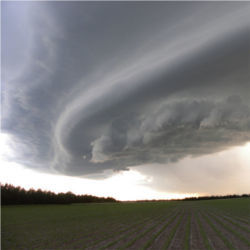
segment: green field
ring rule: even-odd
[[[144,202],[138,203],[116,203],[94,204],[60,205],[36,205],[2,206],[2,249],[97,249],[250,249],[250,198],[240,198],[232,199],[197,201]]]

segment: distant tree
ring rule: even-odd
[[[6,205],[29,204],[63,204],[78,203],[101,202],[118,202],[113,198],[109,197],[107,198],[88,195],[76,195],[71,192],[54,194],[56,193],[48,191],[43,191],[40,189],[36,190],[32,189],[26,190],[18,186],[18,187],[8,184],[4,184],[6,185],[1,185],[1,205]]]
[[[220,199],[224,199],[239,198],[249,198],[250,196],[250,194],[245,194],[239,195],[234,194],[230,195],[217,195],[207,196],[195,197],[191,197],[183,199],[184,200],[188,201],[189,200],[205,200]]]

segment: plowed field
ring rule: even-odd
[[[236,249],[245,250],[250,249],[250,198],[240,198],[238,199],[231,199],[200,201],[143,202],[133,203],[94,204],[62,205],[6,206],[2,207],[2,249],[124,249],[218,249]]]

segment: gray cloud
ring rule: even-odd
[[[99,174],[108,169],[123,170],[129,167],[150,163],[165,163],[179,160],[187,156],[199,156],[223,150],[232,146],[242,144],[250,140],[250,98],[249,43],[249,16],[250,6],[248,2],[234,3],[163,2],[159,3],[105,2],[69,2],[11,3],[4,2],[2,6],[3,16],[2,30],[4,35],[2,45],[3,57],[2,96],[2,131],[11,135],[15,143],[16,160],[30,167],[45,171],[56,171],[71,175]],[[24,37],[24,32],[30,34]]]
[[[117,161],[117,164],[121,164],[126,166],[131,165],[151,163],[166,163],[169,161],[175,161],[188,155],[199,155],[206,154],[222,150],[234,145],[240,144],[250,140],[250,107],[243,103],[239,96],[231,96],[224,101],[216,103],[203,100],[199,101],[195,100],[171,100],[166,103],[159,104],[157,109],[151,113],[138,115],[133,117],[128,117],[120,116],[112,122],[106,133],[101,136],[91,143],[92,149],[92,156],[91,161],[96,162]]]

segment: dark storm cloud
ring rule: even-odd
[[[250,108],[246,105],[242,103],[239,96],[232,96],[220,103],[215,103],[208,101],[193,101],[195,100],[171,101],[168,103],[159,105],[159,107],[151,113],[139,116],[131,117],[124,117],[123,115],[112,122],[106,133],[92,142],[92,156],[91,161],[96,162],[117,161],[116,165],[134,165],[150,163],[165,163],[169,161],[175,161],[187,155],[200,155],[219,151],[234,145],[240,144],[250,140],[250,136],[249,132],[250,126]]]
[[[11,3],[3,2],[2,7],[3,18],[2,29],[3,36],[2,47],[3,54],[2,101],[2,131],[10,134],[15,142],[16,159],[30,167],[49,171],[53,169],[63,173],[74,175],[100,173],[108,169],[119,170],[138,165],[150,163],[164,163],[178,160],[188,155],[198,156],[223,150],[250,140],[250,116],[249,25],[250,4],[246,2],[236,3],[160,2],[156,3],[108,2],[41,2]]]

